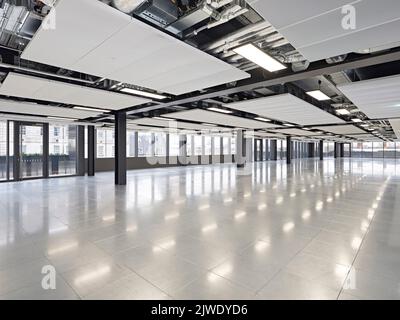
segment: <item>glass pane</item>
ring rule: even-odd
[[[135,155],[135,131],[129,130],[127,130],[127,144],[126,149],[127,153],[127,157],[134,157]]]
[[[0,181],[2,180],[6,180],[7,178],[7,121],[0,121]]]
[[[187,142],[186,146],[187,150],[187,155],[189,156],[193,156],[193,135],[187,135]]]
[[[231,141],[231,154],[234,155],[236,154],[236,136],[232,136]]]
[[[385,142],[384,145],[384,158],[394,159],[396,156],[396,147],[395,142]]]
[[[42,177],[43,175],[43,125],[28,125],[22,124],[20,127],[20,149],[21,157],[20,166],[21,178],[25,178]]]
[[[230,142],[229,137],[223,137],[223,154],[226,155],[230,154]]]
[[[138,156],[141,157],[152,156],[152,133],[148,132],[138,132]]]
[[[373,156],[373,143],[371,142],[364,142],[363,145],[363,158],[372,158]]]
[[[154,133],[154,137],[155,139],[154,144],[154,148],[155,156],[166,156],[166,134],[161,132],[162,133]]]
[[[179,156],[179,135],[177,134],[169,134],[169,156]]]
[[[204,154],[207,155],[211,155],[212,153],[212,137],[210,136],[204,136],[205,142],[205,147]]]
[[[383,158],[383,142],[374,142],[373,145],[373,157],[376,158]]]
[[[202,155],[202,148],[203,150],[202,141],[202,136],[200,135],[195,135],[194,138],[194,154],[197,155]]]
[[[214,155],[221,155],[221,137],[217,136],[215,136],[214,139]]]
[[[97,158],[113,158],[114,156],[114,130],[112,129],[98,129],[97,132]]]
[[[14,177],[13,164],[14,166],[14,123],[13,121],[9,121],[9,150],[8,148],[9,156],[9,167],[8,165],[9,173],[9,178],[11,181]]]
[[[77,152],[76,148],[77,132],[77,127],[74,125],[55,125],[49,124],[49,175],[52,176],[68,175],[72,175],[76,174]]]
[[[352,143],[352,147],[351,156],[355,158],[362,158],[363,154],[362,155],[363,151],[362,146],[364,145],[360,142],[355,142],[357,143]]]

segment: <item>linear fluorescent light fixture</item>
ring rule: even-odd
[[[236,53],[258,65],[263,68],[271,72],[282,70],[287,68],[287,67],[258,48],[252,44],[247,44],[232,50]]]
[[[295,126],[295,125],[287,123],[284,123],[283,125],[288,127],[292,127]]]
[[[57,120],[61,120],[66,121],[64,120],[73,121],[78,120],[75,118],[61,117],[51,116],[47,116],[48,119]]]
[[[360,119],[358,118],[355,118],[351,119],[351,120],[356,123],[359,123],[364,122]]]
[[[167,98],[166,96],[162,95],[139,90],[128,88],[124,88],[119,91],[126,93],[133,94],[146,97],[160,100],[163,99]]]
[[[86,111],[97,112],[103,113],[110,112],[110,110],[98,109],[94,108],[90,108],[84,107],[76,106],[72,108],[74,109]]]
[[[166,117],[156,116],[152,118],[158,120],[171,121],[176,121],[176,119],[168,118]]]
[[[226,114],[230,114],[233,112],[228,110],[212,107],[209,108],[207,108],[207,110],[212,111],[218,112]]]
[[[306,92],[308,95],[314,98],[319,101],[331,100],[329,99],[332,99],[321,91],[319,90],[313,90],[315,91],[310,91]]]
[[[335,110],[337,114],[342,115],[349,115],[350,113],[350,111],[346,109],[337,109]]]
[[[256,120],[266,122],[272,122],[270,121],[272,120],[261,117],[255,117],[257,118],[253,118]]]

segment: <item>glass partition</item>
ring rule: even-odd
[[[384,158],[393,159],[396,157],[396,143],[394,142],[384,142]]]
[[[373,142],[373,157],[376,158],[383,158],[384,154],[383,149],[383,142]]]
[[[373,158],[373,143],[371,142],[364,142],[363,145],[363,158]]]
[[[154,134],[154,155],[157,156],[166,156],[166,133],[161,132],[157,132],[155,133]]]
[[[179,151],[180,147],[179,142],[179,135],[174,133],[170,133],[169,136],[169,156],[179,156]]]
[[[73,125],[63,125],[49,124],[49,176],[72,175],[76,174],[77,158],[77,151],[76,147],[77,135],[77,126]]]

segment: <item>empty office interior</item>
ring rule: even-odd
[[[285,0],[0,0],[0,299],[167,299],[262,299],[367,300],[400,298],[400,20],[400,2],[371,0],[290,1]]]

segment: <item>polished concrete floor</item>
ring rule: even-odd
[[[127,187],[114,187],[112,173],[100,173],[95,178],[77,177],[0,184],[0,299],[308,299],[400,299],[400,161],[388,160],[327,159],[322,162],[315,160],[296,160],[288,169],[284,162],[256,163],[252,169],[237,170],[234,165],[217,165],[129,171]],[[56,274],[56,290],[43,290],[42,285],[42,268],[47,265],[55,266]]]

